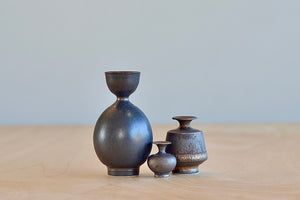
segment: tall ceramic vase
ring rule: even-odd
[[[139,168],[146,160],[151,151],[153,138],[152,135],[152,130],[149,122],[143,112],[129,101],[129,97],[136,89],[139,83],[140,72],[132,71],[112,71],[105,73],[107,85],[111,92],[116,95],[117,100],[101,114],[95,126],[93,140],[96,153],[101,162],[107,166],[109,175],[120,176],[130,176],[139,174]]]

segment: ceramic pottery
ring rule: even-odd
[[[177,160],[177,164],[172,173],[189,174],[198,173],[198,166],[206,160],[208,159],[203,135],[202,131],[196,129],[190,128],[190,122],[197,117],[192,116],[177,116],[172,118],[179,121],[180,126],[176,129],[171,130],[167,132],[166,140],[171,142],[172,144],[167,147],[166,152],[171,154],[175,156]]]
[[[101,114],[95,126],[93,140],[96,153],[101,162],[107,166],[109,175],[120,176],[130,176],[139,174],[139,168],[146,160],[151,151],[152,145],[152,130],[148,120],[143,112],[129,101],[129,95],[135,91],[139,83],[140,72],[132,71],[110,71],[112,72],[105,72],[107,85],[111,92],[117,96],[117,100]]]
[[[153,176],[158,177],[169,177],[170,172],[175,168],[176,164],[176,158],[172,155],[168,153],[165,152],[166,146],[170,144],[171,144],[171,142],[165,141],[157,141],[152,144],[156,144],[159,150],[159,151],[157,154],[153,155],[150,156],[147,163],[149,167],[154,173],[155,175]]]

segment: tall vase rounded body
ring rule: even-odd
[[[146,160],[151,151],[153,138],[150,124],[147,118],[143,112],[129,101],[129,95],[135,91],[138,85],[140,76],[140,72],[130,71],[113,71],[105,73],[107,85],[111,92],[115,94],[117,98],[117,100],[103,112],[97,121],[95,126],[93,140],[96,153],[101,162],[107,166],[108,172],[109,175],[118,176],[128,176],[139,175],[139,168]]]

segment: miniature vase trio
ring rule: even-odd
[[[194,129],[190,127],[190,122],[197,117],[189,116],[178,116],[172,118],[179,121],[180,126],[167,132],[166,141],[159,141],[153,142],[152,130],[149,121],[143,112],[129,101],[129,97],[136,89],[139,83],[140,76],[140,72],[134,71],[112,71],[105,72],[106,82],[109,89],[117,97],[116,101],[103,112],[96,123],[94,131],[93,139],[95,151],[101,162],[107,166],[109,175],[118,176],[130,176],[139,175],[139,167],[148,159],[148,166],[154,173],[156,177],[168,177],[170,172],[182,174],[191,174],[198,173],[198,166],[207,159],[207,154],[203,134],[200,130]],[[152,148],[152,143],[158,145],[159,153],[149,156]]]

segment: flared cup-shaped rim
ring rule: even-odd
[[[114,74],[117,75],[121,75],[136,74],[140,74],[140,72],[138,71],[108,71],[106,72],[105,73],[105,74],[114,75]]]
[[[136,89],[139,83],[140,73],[141,72],[135,71],[107,71],[109,72],[105,72],[106,82],[108,87],[112,93],[114,93],[117,97],[128,98],[130,94],[132,94]]]

